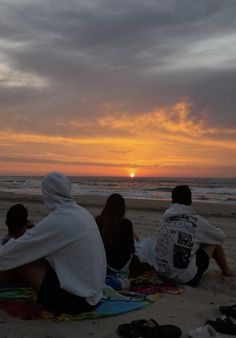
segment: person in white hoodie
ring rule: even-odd
[[[186,284],[194,287],[198,285],[203,274],[207,269],[211,258],[215,259],[224,276],[232,276],[234,275],[228,266],[222,245],[225,236],[222,230],[213,226],[205,219],[196,213],[191,207],[192,202],[191,189],[186,185],[179,185],[174,188],[172,192],[172,203],[162,216],[155,251],[154,265],[157,272],[163,277],[174,281],[181,284]]]
[[[40,304],[59,313],[76,313],[88,311],[94,308],[102,298],[106,272],[106,255],[100,233],[92,215],[76,203],[71,194],[71,187],[69,179],[59,172],[52,172],[43,178],[41,187],[43,202],[50,211],[49,215],[42,220],[22,236],[16,239],[12,239],[0,248],[0,284],[17,277],[29,283],[37,293],[37,299]]]

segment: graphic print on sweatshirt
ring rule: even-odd
[[[177,216],[174,216],[163,219],[161,225],[159,233],[159,238],[156,250],[159,260],[163,260],[161,265],[165,265],[165,262],[169,261],[171,255],[173,258],[173,267],[179,269],[186,269],[189,264],[191,256],[191,251],[193,244],[193,237],[196,231],[196,226],[197,218],[189,215],[181,215]]]

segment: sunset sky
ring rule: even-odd
[[[0,0],[0,175],[42,175],[50,171],[61,171],[69,175],[92,175],[127,176],[132,173],[137,176],[196,177],[236,177],[236,0],[230,0],[70,0]]]

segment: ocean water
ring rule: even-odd
[[[84,194],[108,196],[112,193],[116,192],[121,194],[125,197],[144,199],[149,199],[170,200],[171,196],[171,191],[176,185],[183,184],[188,184],[192,190],[193,200],[198,201],[223,203],[236,205],[236,179],[210,178],[144,178],[136,177],[132,178],[116,177],[84,177],[74,176],[70,178],[72,185],[72,191],[74,195]],[[25,177],[21,176],[0,176],[0,191],[7,192],[33,194],[40,195],[41,193],[40,187],[42,177],[36,176],[29,176]]]

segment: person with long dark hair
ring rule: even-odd
[[[114,193],[108,197],[105,206],[100,215],[95,218],[99,228],[105,249],[107,261],[107,272],[108,274],[120,272],[128,273],[129,277],[133,278],[144,273],[149,270],[153,269],[152,265],[145,255],[152,250],[149,239],[140,240],[136,233],[134,232],[132,222],[124,216],[126,212],[125,199],[120,194]]]
[[[105,206],[100,215],[95,218],[99,228],[104,245],[106,253],[108,270],[115,271],[113,272],[122,271],[128,271],[129,265],[132,259],[132,257],[135,251],[134,244],[134,236],[132,223],[129,219],[125,218],[125,214],[126,210],[124,198],[118,193],[114,193],[108,197]]]

